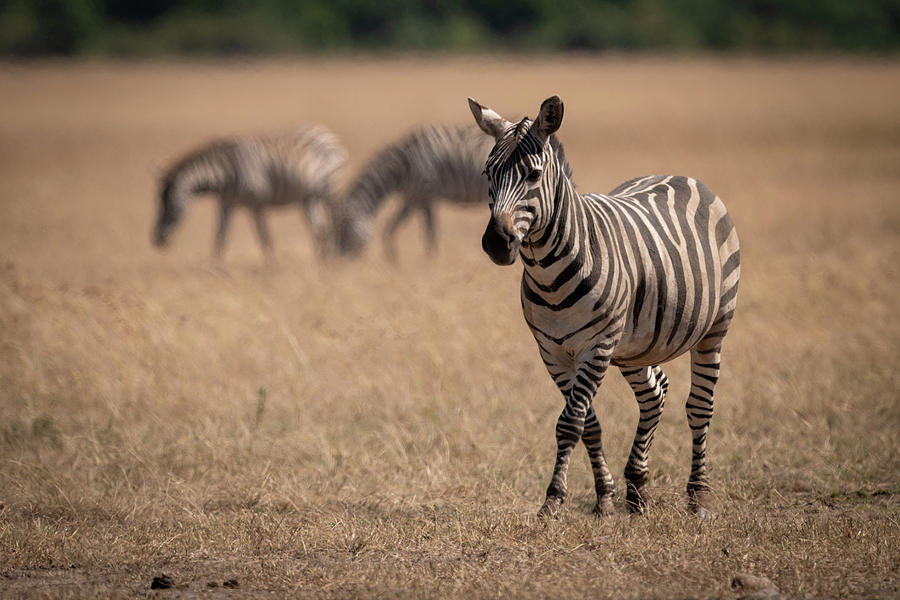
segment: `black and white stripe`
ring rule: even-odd
[[[484,250],[498,264],[512,264],[519,255],[524,265],[521,289],[522,309],[549,372],[567,401],[556,427],[557,459],[541,515],[556,515],[567,494],[567,471],[571,452],[580,439],[585,443],[594,472],[599,513],[611,512],[614,484],[601,446],[601,428],[591,402],[610,365],[618,367],[634,391],[641,412],[625,474],[628,506],[642,512],[647,505],[648,454],[663,407],[669,381],[658,365],[690,351],[692,367],[691,390],[685,407],[693,439],[692,467],[687,486],[691,508],[704,513],[709,487],[706,463],[706,436],[713,409],[713,392],[719,375],[721,346],[735,309],[740,267],[739,240],[723,202],[700,181],[680,176],[646,176],[624,183],[607,195],[576,193],[562,147],[553,135],[562,123],[563,103],[555,96],[543,102],[537,119],[512,123],[470,99],[470,107],[479,126],[497,141],[486,162],[492,216],[482,240]]]
[[[394,193],[399,197],[400,206],[384,228],[384,242],[386,251],[391,258],[396,255],[393,239],[398,227],[417,210],[423,215],[428,252],[433,252],[436,247],[435,205],[439,200],[459,204],[476,204],[482,202],[487,190],[487,184],[482,174],[484,154],[490,149],[490,141],[474,129],[431,125],[426,125],[415,129],[403,137],[380,150],[365,166],[350,187],[337,224],[338,248],[343,254],[354,254],[362,250],[371,237],[373,218],[386,199]]]
[[[324,250],[331,236],[331,207],[339,175],[346,161],[346,153],[336,136],[324,127],[319,125],[294,129],[276,135],[232,137],[214,141],[186,155],[171,166],[161,180],[158,217],[153,238],[156,245],[163,246],[168,243],[173,230],[181,218],[191,198],[197,194],[210,193],[218,196],[220,209],[214,249],[216,256],[221,256],[231,215],[235,207],[246,207],[252,212],[261,244],[268,254],[272,249],[271,237],[264,216],[265,210],[270,207],[294,204],[301,207],[313,232],[320,250]]]

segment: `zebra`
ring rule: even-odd
[[[189,153],[173,164],[161,179],[158,216],[153,233],[153,241],[157,247],[166,246],[190,199],[196,194],[211,193],[218,196],[220,210],[214,245],[214,255],[221,259],[232,210],[242,206],[251,210],[259,239],[265,255],[272,256],[273,247],[264,212],[268,207],[299,203],[313,232],[320,253],[325,253],[331,234],[331,205],[339,175],[348,157],[335,134],[320,125],[295,128],[279,134],[264,136],[239,136],[217,139]]]
[[[487,183],[482,175],[483,157],[490,147],[489,140],[476,129],[437,125],[422,125],[382,149],[371,159],[351,185],[337,217],[337,247],[342,254],[351,255],[359,253],[369,242],[375,213],[387,197],[394,193],[400,196],[401,206],[390,219],[382,235],[387,256],[396,258],[394,237],[399,226],[416,211],[421,211],[424,221],[427,252],[432,255],[437,248],[435,206],[440,199],[459,204],[473,205],[481,202],[487,192]]]
[[[597,497],[595,512],[601,516],[613,512],[614,480],[607,465],[601,442],[601,427],[592,402],[610,364],[618,368],[632,388],[641,413],[625,471],[627,507],[641,514],[649,507],[648,454],[664,403],[669,381],[659,365],[690,350],[692,376],[686,411],[693,441],[691,470],[686,489],[690,510],[707,517],[710,498],[706,456],[707,431],[713,412],[713,393],[720,371],[720,350],[735,309],[740,269],[739,237],[722,201],[698,180],[680,176],[646,176],[626,181],[606,195],[576,193],[562,146],[554,134],[562,124],[563,104],[557,95],[543,101],[537,117],[512,123],[470,98],[468,103],[479,127],[497,141],[488,156],[484,172],[489,180],[490,219],[482,239],[482,248],[497,265],[511,265],[519,255],[524,265],[520,294],[524,317],[535,339],[548,372],[564,396],[565,406],[556,424],[557,455],[553,472],[539,516],[556,517],[567,495],[567,472],[571,453],[580,439],[585,443],[592,467]]]

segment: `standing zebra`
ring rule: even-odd
[[[167,244],[190,199],[196,194],[211,193],[219,197],[220,210],[214,248],[215,257],[221,257],[231,214],[235,207],[242,206],[251,209],[260,242],[265,252],[271,255],[272,243],[264,212],[268,207],[292,204],[298,204],[304,212],[321,252],[331,234],[330,206],[338,176],[346,160],[346,153],[333,133],[320,125],[291,130],[280,135],[233,137],[214,141],[190,153],[175,163],[162,178],[159,202],[159,211],[153,238],[156,245],[161,247]]]
[[[643,512],[647,506],[648,454],[669,383],[659,365],[686,352],[691,352],[692,376],[686,411],[693,439],[692,466],[687,489],[691,509],[705,516],[709,487],[706,463],[706,436],[713,409],[713,390],[719,375],[721,346],[734,312],[740,269],[738,236],[722,201],[698,180],[677,176],[646,176],[626,182],[607,195],[576,193],[562,147],[554,135],[562,123],[563,105],[558,96],[545,99],[534,122],[526,118],[514,124],[469,98],[469,105],[480,128],[497,139],[484,169],[490,184],[491,217],[482,240],[483,249],[497,265],[511,265],[521,255],[524,267],[520,293],[524,316],[538,344],[541,357],[567,402],[556,425],[557,458],[540,516],[556,516],[567,494],[567,471],[571,452],[580,439],[586,446],[594,474],[598,514],[611,513],[614,483],[603,453],[600,424],[591,402],[610,365],[618,367],[632,388],[640,408],[640,419],[624,474],[627,484],[626,502],[632,511]]]
[[[393,239],[398,227],[416,210],[421,211],[424,218],[426,241],[429,252],[434,252],[436,244],[435,205],[441,199],[459,204],[476,204],[482,201],[487,191],[487,183],[482,175],[483,157],[490,147],[489,140],[475,129],[427,125],[418,128],[379,151],[351,185],[337,225],[337,242],[339,250],[345,254],[356,254],[369,242],[374,215],[386,198],[395,193],[400,196],[401,206],[391,218],[384,231],[384,243],[387,254],[392,258],[396,256]]]

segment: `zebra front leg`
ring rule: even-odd
[[[606,461],[602,446],[601,438],[602,430],[592,403],[585,420],[585,427],[582,436],[582,440],[586,446],[595,480],[595,488],[597,496],[597,503],[593,512],[599,516],[604,516],[612,514],[614,510],[613,503],[613,498],[615,491],[615,484],[611,473]]]
[[[386,253],[390,261],[396,262],[397,257],[394,238],[399,227],[411,215],[414,205],[405,195],[402,199],[403,203],[387,225],[384,230],[383,239]]]
[[[437,235],[434,211],[434,203],[432,199],[423,201],[422,206],[424,225],[424,233],[427,252],[429,256],[433,256],[437,248]]]
[[[230,221],[232,209],[232,205],[224,202],[220,206],[219,218],[214,245],[214,255],[217,260],[221,260],[224,252],[225,242]]]
[[[566,404],[558,419],[556,427],[557,455],[552,478],[547,490],[545,501],[537,515],[544,517],[556,517],[567,495],[567,474],[570,458],[574,447],[582,437],[593,398],[604,376],[609,363],[609,357],[598,357],[579,365],[573,377],[562,386],[566,399]],[[599,438],[599,421],[594,428],[592,421],[591,438],[585,442],[589,449],[589,454],[598,461],[598,472],[609,471],[602,453],[602,448],[597,445]],[[604,481],[601,494],[613,493]],[[612,479],[610,474],[609,478],[610,484]]]
[[[713,414],[713,402],[714,388],[719,376],[721,337],[708,338],[700,342],[691,352],[691,388],[686,407],[686,412],[692,435],[692,465],[687,487],[690,509],[704,518],[708,516],[709,500],[709,483],[706,460],[706,446],[709,424]]]
[[[663,410],[665,397],[668,387],[668,379],[659,366],[634,369],[622,369],[622,373],[631,387],[639,406],[640,416],[631,451],[624,473],[627,487],[626,502],[632,512],[642,513],[649,507],[650,497],[645,485],[649,478],[648,457],[654,434]]]
[[[537,515],[541,517],[557,517],[568,493],[567,486],[567,473],[572,450],[581,438],[585,425],[585,421],[588,410],[587,405],[583,398],[576,398],[570,397],[567,402],[557,422],[556,428],[557,454],[552,478],[547,490],[545,500]]]

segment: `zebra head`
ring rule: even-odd
[[[351,210],[347,205],[336,208],[334,219],[333,243],[340,254],[349,257],[357,256],[369,243],[372,225],[370,217],[360,214],[356,211]]]
[[[557,155],[562,149],[551,137],[560,127],[563,116],[563,103],[557,95],[543,101],[538,115],[533,121],[525,117],[515,124],[506,120],[494,111],[469,98],[469,105],[477,123],[484,132],[494,137],[496,142],[487,159],[485,173],[489,180],[489,189],[491,217],[482,239],[482,248],[497,265],[511,265],[515,260],[523,241],[546,226],[552,212],[552,202],[559,177],[565,176],[564,158]]]
[[[179,190],[174,178],[166,175],[161,184],[159,199],[159,211],[153,235],[153,242],[158,247],[163,247],[168,244],[172,231],[184,212],[185,201],[184,194]]]

